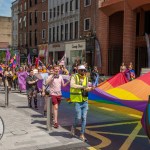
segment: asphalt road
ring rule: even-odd
[[[106,104],[94,104],[89,104],[89,108],[87,122],[86,134],[85,135],[88,140],[88,142],[87,143],[91,146],[87,148],[83,148],[82,146],[78,145],[72,145],[72,147],[59,147],[56,149],[62,149],[60,150],[66,149],[71,150],[78,149],[76,150],[88,149],[93,150],[97,149],[106,150],[150,150],[150,143],[141,126],[140,119],[140,117],[136,111],[133,111],[133,115],[128,109],[117,106],[119,108],[117,109],[112,108]],[[69,104],[64,100],[62,100],[62,102],[59,108],[59,124],[65,128],[69,130],[70,130],[72,123],[73,125],[74,117],[74,108],[73,104]],[[43,108],[44,100],[39,95],[38,105],[39,109],[38,112],[43,113]],[[11,92],[14,92],[14,97],[18,98],[16,97],[26,98],[25,94],[23,93],[17,93],[13,91]],[[78,128],[76,132],[78,136],[79,134],[80,128]]]

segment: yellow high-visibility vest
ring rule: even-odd
[[[88,100],[88,97],[83,97],[82,94],[82,89],[72,88],[70,88],[70,101],[73,102],[83,102]],[[73,75],[75,79],[76,84],[80,85],[80,81],[79,76],[80,75],[77,74]],[[88,78],[85,76],[83,80],[82,86],[87,87],[88,82]]]

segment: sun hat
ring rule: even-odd
[[[85,66],[84,65],[80,65],[79,67],[78,65],[78,70],[86,70]]]

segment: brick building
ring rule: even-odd
[[[99,0],[98,5],[99,3],[98,15],[96,29],[97,36],[100,43],[102,56],[102,67],[101,69],[102,73],[111,75],[116,73],[120,71],[119,70],[121,63],[122,62],[124,62],[127,66],[131,61],[134,65],[135,69],[138,75],[140,72],[141,68],[149,66],[148,65],[147,48],[146,46],[145,33],[150,34],[150,1],[144,0],[106,0],[108,1],[103,0]]]
[[[85,54],[86,52],[86,61],[88,65],[93,67],[94,63],[96,63],[95,58],[95,48],[96,32],[96,20],[97,14],[96,12],[98,8],[97,1],[98,0],[80,0],[80,39],[84,39],[86,42],[86,49]]]
[[[11,37],[12,31],[12,27],[11,29],[12,23],[12,19],[13,18],[9,17],[0,16],[0,49],[5,49],[11,46],[12,42],[12,35]]]
[[[28,37],[28,27],[27,23],[28,17],[28,1],[26,0],[19,0],[18,5],[18,50],[20,54],[20,59],[21,63],[25,63],[27,59],[28,49],[28,45],[27,41]]]
[[[48,46],[47,44],[48,40],[48,5],[48,0],[28,0],[28,39],[27,43],[28,47],[28,52],[30,52],[30,57],[31,55],[32,62],[34,62],[34,58],[38,56],[38,53],[41,58],[40,58],[44,63],[45,59],[44,56],[44,52],[47,50]]]

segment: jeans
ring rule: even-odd
[[[88,101],[84,101],[86,102],[75,103],[75,114],[76,112],[75,117],[74,128],[76,128],[76,127],[79,123],[80,119],[81,121],[81,134],[84,134],[86,126],[86,122],[88,107]]]

